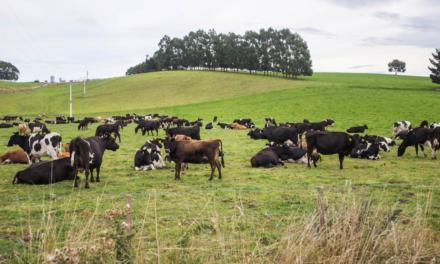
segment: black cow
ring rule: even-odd
[[[360,141],[359,137],[353,137],[346,133],[342,132],[333,132],[315,131],[311,131],[306,134],[308,161],[308,166],[310,169],[310,161],[312,154],[315,150],[319,153],[324,155],[339,154],[340,169],[343,169],[343,165],[344,157],[350,154],[352,150]],[[313,163],[315,167],[317,166],[315,160]]]
[[[100,137],[113,135],[120,140],[118,141],[121,142],[121,139],[119,131],[120,131],[120,126],[117,124],[102,124],[104,125],[99,125],[96,129],[95,136],[102,136]]]
[[[270,168],[274,166],[280,165],[284,165],[284,163],[279,156],[276,151],[275,147],[267,147],[259,152],[251,158],[250,162],[252,167],[263,167]]]
[[[250,136],[251,139],[256,139],[254,140],[261,139],[266,139],[264,135],[262,130],[258,128],[256,128],[254,129],[249,131],[247,135]]]
[[[207,130],[212,129],[213,129],[213,125],[211,121],[210,123],[206,124],[205,129],[209,129]]]
[[[0,123],[0,128],[8,128],[13,127],[13,125],[8,123]]]
[[[196,140],[200,140],[200,128],[199,126],[195,126],[193,127],[185,127],[169,128],[165,129],[166,135],[170,137],[174,137],[176,135],[185,135],[191,137],[191,138]]]
[[[79,137],[76,138],[71,141],[69,146],[70,150],[71,165],[75,168],[75,187],[78,187],[78,179],[77,174],[79,169],[83,169],[85,171],[85,175],[86,179],[85,188],[89,188],[89,182],[88,177],[90,172],[91,179],[89,180],[94,183],[93,171],[95,168],[97,173],[96,177],[96,181],[99,182],[100,180],[100,170],[102,163],[103,157],[105,150],[110,150],[115,151],[120,147],[111,136],[100,137],[96,136],[83,139]]]
[[[74,168],[70,165],[70,158],[64,158],[56,160],[45,161],[32,165],[24,170],[17,172],[13,180],[13,184],[49,184],[65,180],[74,180],[75,176]]]
[[[426,156],[423,145],[427,146],[433,151],[431,144],[430,137],[431,139],[431,134],[433,131],[432,129],[424,127],[419,127],[411,130],[404,136],[403,135],[403,140],[401,144],[398,149],[398,155],[399,157],[403,155],[405,151],[408,146],[414,146],[416,151],[416,156],[418,156],[418,150],[419,144],[424,156]],[[434,152],[432,152],[432,158],[434,158]]]
[[[78,126],[78,130],[84,130],[88,129],[89,120],[85,119],[81,120],[80,119]]]
[[[221,127],[219,128],[226,129],[231,129],[230,124],[219,122],[216,124]]]
[[[334,120],[330,119],[326,119],[322,121],[318,122],[308,122],[307,118],[306,120],[305,118],[304,123],[309,123],[309,128],[310,130],[319,131],[325,131],[328,126],[332,126],[335,122]]]
[[[367,125],[362,125],[364,126],[357,126],[351,127],[345,131],[349,132],[347,133],[364,133],[365,130],[369,128],[368,127]]]
[[[298,145],[298,133],[296,128],[294,127],[265,127],[262,132],[265,138],[269,140],[269,142],[273,142],[276,144],[282,144],[287,141],[290,140],[293,144]]]
[[[151,135],[153,135],[153,131],[156,131],[156,136],[158,136],[158,133],[160,126],[161,125],[159,120],[144,120],[146,121],[141,121],[137,122],[138,124],[135,129],[135,133],[137,134],[138,130],[141,129],[142,131],[142,135],[145,135],[146,131],[149,136],[151,131]]]

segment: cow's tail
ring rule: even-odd
[[[223,149],[223,145],[221,140],[219,140],[220,144],[220,149],[221,163],[223,168],[225,168],[224,154]]]

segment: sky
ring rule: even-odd
[[[49,80],[50,75],[67,80],[82,80],[88,70],[90,78],[101,78],[125,75],[127,68],[143,61],[147,54],[153,54],[161,37],[166,34],[172,37],[182,37],[190,31],[200,29],[214,29],[219,33],[233,32],[241,34],[248,30],[272,27],[277,29],[288,28],[302,36],[309,46],[315,72],[348,72],[387,73],[387,63],[396,58],[407,62],[407,75],[429,76],[429,59],[435,48],[440,48],[440,0],[264,0],[224,0],[220,1],[198,0],[165,0],[161,1],[139,0],[93,0],[77,0],[73,1],[57,0],[2,0],[0,11],[0,60],[11,62],[20,69],[20,81]]]

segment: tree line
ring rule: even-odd
[[[271,28],[255,31],[247,31],[242,35],[231,33],[218,33],[212,29],[207,32],[203,30],[191,31],[182,38],[165,36],[158,42],[158,49],[151,57],[147,55],[145,61],[128,69],[126,75],[161,70],[174,70],[178,69],[197,70],[240,71],[245,71],[251,74],[261,72],[266,75],[282,74],[285,78],[295,78],[302,75],[309,76],[313,74],[311,57],[307,44],[299,34],[292,32],[288,29],[278,30]]]

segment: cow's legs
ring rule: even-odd
[[[310,161],[313,150],[311,148],[307,148],[307,162],[308,168],[311,168]],[[315,166],[316,168],[316,165]]]
[[[420,147],[423,153],[424,157],[426,157],[427,156],[424,150],[424,147],[422,143],[420,146]],[[429,142],[428,140],[427,142]],[[429,145],[429,147],[430,147],[430,146]]]
[[[86,178],[85,188],[89,188],[89,171],[90,171],[89,169],[85,169],[85,180]]]
[[[416,156],[418,156],[418,144],[415,144],[415,148]]]
[[[209,180],[212,180],[213,178],[213,177],[215,170],[216,165],[215,162],[216,164],[215,160],[210,162],[211,168],[211,174]]]
[[[343,168],[343,163],[345,155],[343,153],[339,153],[339,157],[340,167],[341,171]]]
[[[99,165],[96,169],[97,173],[96,180],[98,182],[100,182],[100,167]]]
[[[180,179],[181,163],[177,161],[176,160],[175,171],[175,180],[180,180]]]
[[[221,179],[222,178],[221,169],[221,164],[220,160],[217,160],[216,163],[217,169],[219,174],[218,178]]]
[[[90,182],[95,182],[95,180],[93,174],[93,169],[90,169]]]
[[[74,187],[78,187],[78,183],[79,179],[78,175],[78,171],[79,170],[75,169],[74,174]]]

